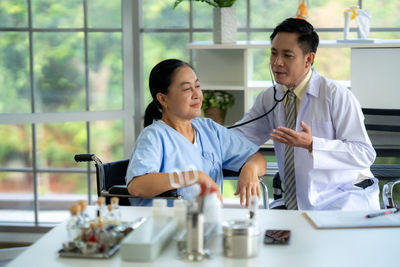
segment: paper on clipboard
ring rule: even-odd
[[[319,229],[337,229],[344,228],[342,229],[351,228],[365,228],[388,227],[400,227],[400,213],[393,214],[371,218],[365,218],[366,215],[375,212],[373,211],[304,211],[303,215],[310,223],[314,228]]]

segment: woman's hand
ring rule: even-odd
[[[201,184],[203,183],[207,185],[205,186],[212,188],[212,187],[216,189],[217,197],[220,199],[221,203],[222,204],[223,204],[223,200],[222,197],[221,192],[218,186],[211,177],[208,176],[205,172],[199,171],[198,170],[199,180],[198,178],[198,183]]]
[[[237,191],[233,194],[236,195],[240,194],[240,204],[243,205],[245,200],[246,208],[248,208],[250,204],[250,198],[252,195],[256,195],[260,198],[261,197],[260,188],[257,170],[253,167],[244,165],[242,169],[239,176],[237,187]]]
[[[248,208],[250,204],[250,198],[252,195],[256,195],[260,198],[261,197],[259,181],[259,177],[265,174],[266,168],[267,163],[265,159],[261,154],[257,152],[249,157],[246,162],[243,166],[238,179],[237,191],[233,194],[237,195],[240,194],[240,203],[242,206],[245,200],[246,208]]]

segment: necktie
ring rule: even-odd
[[[294,147],[287,145],[285,147],[285,166],[284,170],[285,176],[285,201],[287,209],[294,210],[298,209],[297,205],[296,190],[295,170],[294,165]],[[286,115],[286,127],[295,130],[296,128],[296,106],[295,108],[296,100],[296,96],[291,90],[288,94],[288,98],[285,109]]]

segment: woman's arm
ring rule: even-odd
[[[133,196],[137,197],[150,198],[158,195],[162,193],[176,188],[172,186],[170,182],[169,173],[149,173],[144,175],[133,178],[128,185],[128,192]],[[201,171],[198,171],[198,178],[196,181],[195,176],[193,171],[189,171],[187,172],[182,172],[183,182],[179,188],[183,188],[191,185],[195,183],[204,183],[211,187],[215,187],[218,188],[218,185],[205,173]],[[174,177],[174,182],[179,184],[179,178],[177,173],[173,173]],[[222,200],[222,198],[219,188],[217,192],[218,197]],[[188,174],[188,179],[186,180],[185,178]]]
[[[237,189],[235,195],[240,194],[240,204],[243,205],[245,199],[246,207],[249,207],[251,195],[256,195],[259,197],[261,197],[259,181],[259,177],[265,174],[266,170],[267,163],[263,155],[258,152],[249,157],[243,166],[240,173],[238,181]]]

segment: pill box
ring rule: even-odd
[[[121,258],[126,261],[149,261],[153,260],[158,256],[165,245],[171,240],[177,229],[178,225],[178,221],[176,218],[159,216],[157,217],[149,217],[145,223],[125,237],[125,239],[121,242],[120,251]]]

